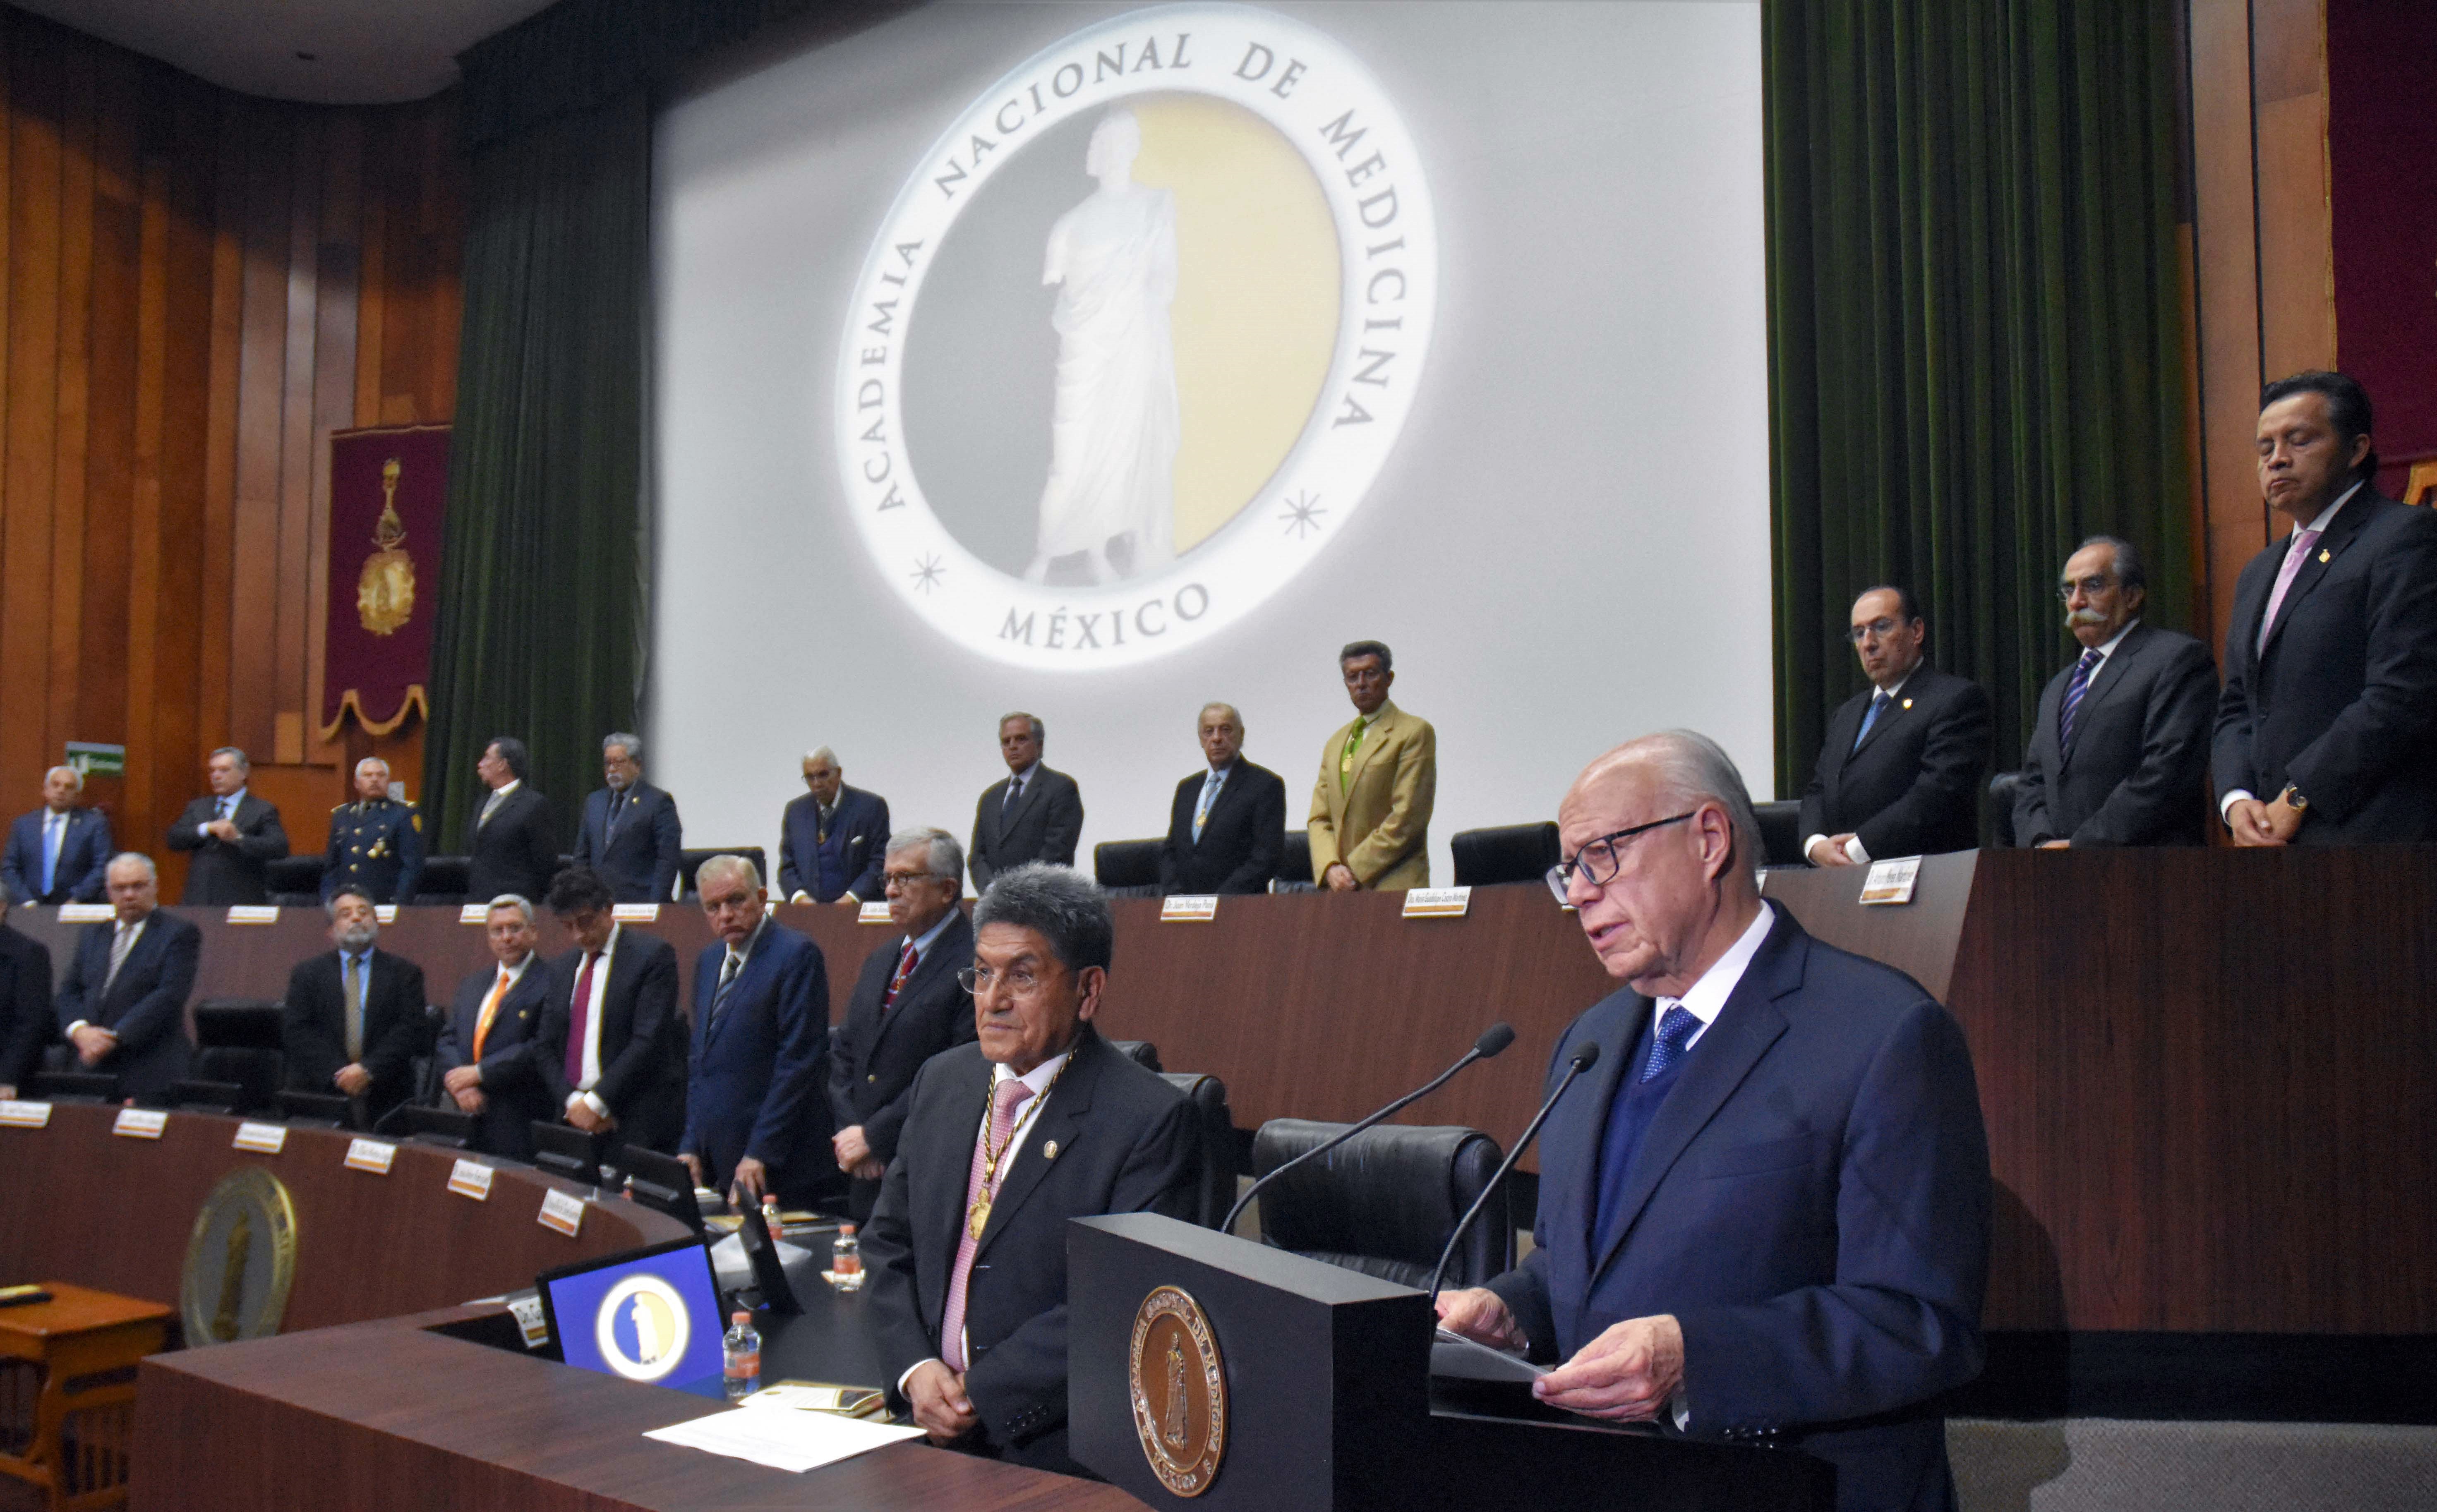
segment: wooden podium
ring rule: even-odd
[[[1430,1379],[1431,1311],[1425,1293],[1151,1213],[1077,1220],[1069,1226],[1069,1434],[1075,1459],[1152,1507],[1181,1512],[1399,1512],[1506,1505],[1527,1491],[1533,1502],[1728,1512],[1824,1508],[1832,1503],[1832,1474],[1825,1464],[1797,1451],[1683,1440],[1650,1427],[1614,1427],[1538,1407],[1522,1393],[1458,1392]]]

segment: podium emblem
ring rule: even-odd
[[[297,1244],[296,1222],[290,1197],[280,1180],[260,1166],[245,1166],[218,1182],[195,1219],[182,1277],[180,1303],[184,1336],[190,1345],[206,1345],[272,1336],[278,1332],[293,1277]]]
[[[1171,1285],[1154,1289],[1137,1309],[1130,1347],[1130,1399],[1137,1434],[1150,1468],[1167,1489],[1181,1497],[1197,1497],[1211,1486],[1224,1453],[1227,1426],[1227,1387],[1218,1349],[1203,1311],[1188,1294]]]

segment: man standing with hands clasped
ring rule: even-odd
[[[1324,889],[1397,891],[1429,886],[1428,826],[1435,798],[1435,732],[1430,724],[1401,710],[1388,699],[1394,677],[1391,650],[1378,640],[1362,640],[1346,645],[1340,652],[1341,674],[1358,718],[1335,731],[1324,744],[1306,824],[1314,878]]]

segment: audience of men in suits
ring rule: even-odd
[[[930,1057],[976,1037],[972,994],[959,976],[973,962],[973,930],[958,904],[964,872],[961,846],[945,830],[915,827],[891,836],[886,843],[884,875],[889,913],[898,933],[867,955],[832,1046],[827,1094],[835,1131],[833,1144],[836,1166],[849,1176],[848,1215],[859,1224],[868,1219],[886,1166],[894,1159],[910,1110],[910,1092],[916,1074]]]
[[[2043,692],[2017,786],[2012,825],[2017,844],[2045,848],[2203,843],[2208,815],[2202,791],[2218,684],[2206,648],[2193,636],[2142,623],[2147,574],[2135,547],[2118,538],[2098,535],[2085,542],[2066,562],[2060,588],[2068,631],[2083,649],[2075,662],[2055,675]]]
[[[358,1127],[369,1128],[414,1092],[414,1061],[430,1048],[424,973],[417,964],[377,947],[379,929],[374,901],[367,892],[345,887],[326,903],[333,951],[310,957],[293,967],[283,1000],[282,1039],[288,1086],[294,1091],[348,1097],[358,1109]]]
[[[1284,782],[1277,774],[1243,757],[1244,728],[1241,715],[1231,704],[1212,703],[1198,712],[1197,733],[1206,762],[1205,771],[1180,781],[1172,803],[1170,824],[1161,853],[1161,886],[1166,895],[1231,895],[1266,893],[1278,872],[1283,850],[1286,803]]]
[[[378,756],[367,756],[356,763],[353,799],[333,808],[321,885],[322,899],[326,905],[343,890],[358,890],[376,903],[412,904],[421,884],[426,850],[421,815],[412,804],[390,796],[390,765]]]
[[[1162,1078],[1111,1049],[1092,1026],[1109,973],[1113,929],[1107,902],[1093,880],[1064,866],[1031,864],[999,873],[975,908],[973,958],[966,981],[974,995],[978,1040],[933,1056],[916,1075],[897,1157],[889,1164],[862,1246],[885,1369],[931,1439],[1037,1468],[1080,1474],[1067,1445],[1067,1221],[1078,1217],[1148,1210],[1190,1220],[1202,1156],[1191,1104]]]
[[[465,840],[467,855],[467,896],[478,900],[512,893],[530,898],[547,896],[558,864],[554,825],[548,799],[525,784],[529,756],[523,741],[504,735],[489,742],[477,765],[477,774],[488,790],[472,818]]]
[[[678,965],[674,947],[647,931],[626,930],[614,919],[614,897],[599,874],[585,866],[562,871],[551,885],[547,905],[573,942],[573,948],[548,964],[548,1000],[535,1054],[550,1086],[552,1104],[574,1128],[607,1136],[605,1153],[628,1142],[671,1155],[684,1131],[687,1069],[686,1028],[678,1010]]]
[[[167,832],[167,844],[172,850],[192,852],[181,902],[189,905],[262,905],[268,900],[268,862],[287,857],[290,848],[276,807],[249,791],[250,763],[245,752],[232,746],[213,751],[205,762],[210,793],[192,800]]]
[[[106,868],[106,889],[114,918],[84,927],[56,995],[55,1010],[79,1071],[114,1076],[114,1097],[156,1102],[187,1074],[191,1056],[184,1015],[195,980],[201,949],[201,930],[158,907],[158,874],[153,860],[140,853],[125,852],[113,859]]]
[[[699,1185],[725,1190],[739,1204],[753,1204],[773,1193],[789,1208],[835,1205],[844,1195],[844,1181],[833,1159],[826,1088],[830,1042],[830,989],[823,952],[809,938],[771,918],[768,895],[752,861],[725,854],[703,861],[694,889],[716,941],[698,953],[694,974],[694,1014],[683,1136],[676,1149]]]
[[[1907,589],[1881,585],[1860,594],[1851,610],[1850,637],[1872,687],[1841,705],[1831,717],[1813,778],[1802,795],[1798,829],[1803,856],[1818,866],[1852,865],[1877,859],[1968,849],[1977,845],[1979,803],[1991,748],[1990,700],[1977,684],[1929,666],[1923,654],[1927,627]]]
[[[1391,649],[1376,640],[1362,640],[1342,647],[1338,666],[1358,717],[1333,733],[1324,745],[1306,824],[1314,878],[1331,891],[1411,889],[1429,886],[1428,826],[1435,800],[1435,732],[1429,723],[1400,710],[1388,697],[1394,677]]]
[[[104,894],[104,870],[113,849],[108,816],[79,805],[84,783],[82,773],[69,766],[55,766],[44,775],[44,807],[12,822],[5,857],[0,859],[0,880],[16,902],[27,905],[102,901]]]
[[[1005,716],[999,723],[999,746],[1010,775],[987,788],[978,802],[968,862],[975,892],[986,891],[995,875],[1032,860],[1072,866],[1085,814],[1075,779],[1042,763],[1045,731],[1043,721],[1029,713],[1016,712]]]
[[[587,796],[572,855],[573,863],[589,866],[605,878],[618,902],[658,902],[673,899],[681,860],[682,826],[673,795],[642,779],[642,739],[632,733],[614,733],[603,740],[605,787]]]
[[[801,767],[807,793],[791,801],[782,815],[778,890],[786,901],[859,904],[881,899],[883,848],[889,831],[889,806],[880,795],[844,785],[841,766],[833,751],[825,744],[806,754]]]
[[[517,1159],[530,1159],[533,1150],[532,1121],[554,1121],[559,1110],[551,1096],[549,1080],[537,1061],[538,1033],[549,1003],[549,972],[539,957],[537,922],[532,901],[515,894],[493,898],[485,915],[485,937],[493,964],[469,974],[458,985],[434,1051],[445,1104],[476,1119],[475,1146],[486,1153]]]
[[[55,1039],[59,1026],[54,1015],[51,961],[47,947],[8,925],[5,911],[14,895],[10,882],[0,878],[0,1100],[15,1099],[39,1069],[43,1051]]]
[[[2249,562],[2238,578],[2227,635],[2211,757],[2219,811],[2236,844],[2408,843],[2437,839],[2437,513],[2387,499],[2376,491],[2371,400],[2357,381],[2340,373],[2306,372],[2266,386],[2256,429],[2257,472],[2266,501],[2292,529]]]

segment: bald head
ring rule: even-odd
[[[1751,922],[1760,908],[1755,870],[1761,855],[1756,818],[1739,773],[1721,748],[1703,735],[1677,730],[1639,738],[1604,753],[1583,771],[1559,805],[1560,846],[1568,864],[1567,894],[1586,936],[1610,974],[1652,996],[1682,996]]]

